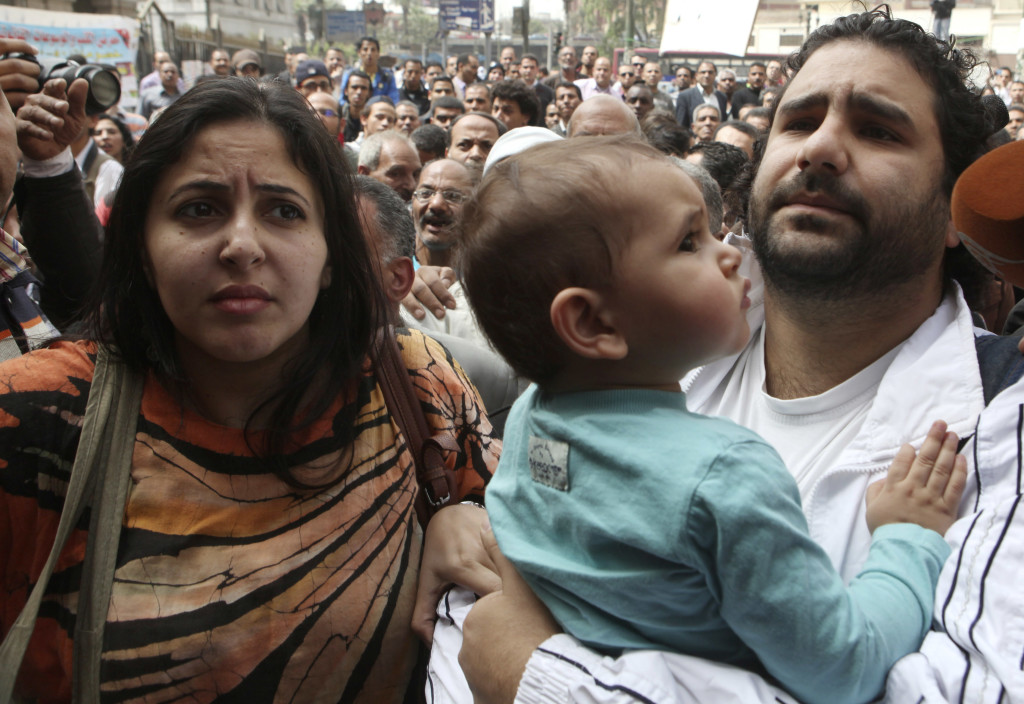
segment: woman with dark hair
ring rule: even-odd
[[[108,228],[99,294],[83,340],[67,340],[0,366],[0,514],[9,531],[0,536],[0,629],[9,630],[52,547],[100,346],[144,382],[110,599],[98,679],[105,698],[267,701],[403,701],[409,689],[419,650],[409,626],[423,539],[413,506],[418,490],[411,455],[385,403],[368,355],[383,318],[379,283],[356,216],[351,181],[341,154],[299,93],[282,84],[227,78],[198,86],[172,105],[149,130],[127,165]],[[449,431],[458,443],[445,459],[456,471],[459,499],[479,497],[500,451],[474,389],[443,349],[420,334],[401,332],[401,353],[431,432]],[[71,700],[72,649],[88,526],[85,520],[65,545],[48,586],[18,681],[17,694],[32,701]]]
[[[129,129],[119,117],[112,115],[104,114],[99,117],[96,125],[93,129],[93,138],[99,148],[123,165],[134,147],[135,141]]]

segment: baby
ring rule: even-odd
[[[936,579],[950,549],[941,536],[953,522],[966,479],[966,461],[956,454],[957,437],[936,422],[917,455],[909,444],[900,451],[887,476],[868,491],[867,518],[874,537],[863,571],[846,587],[821,548],[809,536],[796,484],[774,449],[754,433],[727,420],[690,413],[677,381],[690,369],[741,350],[748,338],[749,282],[738,273],[741,253],[712,237],[698,186],[679,168],[646,144],[620,138],[590,138],[539,146],[493,166],[465,210],[462,267],[465,288],[484,332],[517,372],[535,382],[509,413],[500,465],[487,490],[488,513],[500,547],[568,633],[609,654],[640,648],[669,649],[765,672],[800,699],[811,702],[868,701],[882,689],[888,671],[898,658],[917,649],[930,625]]]

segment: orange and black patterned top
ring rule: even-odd
[[[146,380],[133,457],[132,474],[104,640],[101,674],[103,702],[401,702],[419,651],[409,626],[423,538],[412,505],[417,487],[411,457],[388,414],[376,381],[368,366],[355,392],[302,434],[294,466],[316,468],[351,452],[343,481],[327,490],[301,491],[288,487],[251,454],[241,430],[218,426],[185,409],[152,375]],[[63,503],[94,367],[94,344],[64,342],[0,365],[0,627],[5,633],[15,620],[51,549]],[[473,386],[441,346],[417,332],[401,331],[398,340],[432,429],[449,428],[458,440],[457,466],[462,498],[479,499],[501,453]],[[39,702],[69,701],[75,613],[88,512],[62,554],[46,594],[15,691]],[[348,449],[331,445],[333,421],[344,403],[357,403],[357,439]]]

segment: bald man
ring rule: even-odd
[[[568,128],[568,137],[623,134],[631,133],[641,136],[639,121],[631,109],[619,98],[606,95],[596,95],[580,104],[571,117]]]

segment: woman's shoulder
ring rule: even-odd
[[[61,391],[80,392],[91,383],[95,367],[96,343],[91,341],[70,341],[62,340],[0,364],[0,394],[30,392]]]

